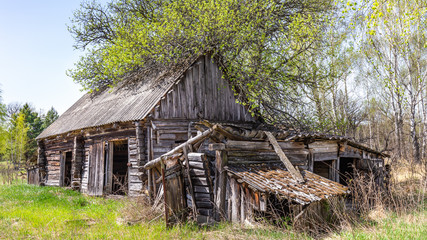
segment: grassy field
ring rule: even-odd
[[[125,215],[129,210],[123,200],[115,200],[82,196],[77,192],[60,188],[50,187],[41,187],[23,184],[0,185],[0,239],[124,239],[210,239],[214,238],[243,239],[285,239],[289,238],[300,239],[303,235],[266,228],[254,229],[242,228],[226,224],[206,229],[190,224],[167,229],[161,219],[148,223],[129,225],[124,221]]]
[[[83,196],[77,192],[60,188],[50,187],[41,187],[23,184],[14,184],[12,185],[0,185],[0,239],[149,239],[296,239],[310,239],[307,235],[295,232],[290,228],[286,230],[263,226],[243,227],[224,224],[208,228],[200,228],[192,224],[181,225],[167,230],[161,219],[150,222],[141,223],[130,225],[124,220],[132,209],[129,209],[129,200],[116,200]],[[367,224],[337,233],[333,233],[323,236],[332,239],[425,239],[427,235],[427,212],[424,208],[413,213],[399,216],[387,213],[375,214],[383,216]]]

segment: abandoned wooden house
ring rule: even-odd
[[[32,169],[39,183],[51,186],[67,186],[90,195],[122,194],[147,196],[155,204],[163,198],[168,222],[190,209],[197,217],[238,221],[247,220],[258,211],[266,211],[268,201],[286,201],[290,203],[304,205],[332,196],[346,193],[346,178],[351,176],[355,168],[368,171],[381,170],[385,155],[343,137],[280,131],[262,124],[260,118],[252,116],[243,105],[238,104],[230,83],[224,78],[216,60],[207,56],[202,56],[191,62],[162,71],[156,71],[137,75],[137,81],[129,81],[119,87],[85,95],[38,136],[38,167]]]

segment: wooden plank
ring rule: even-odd
[[[194,177],[196,178],[192,178],[192,181],[193,185],[204,186],[208,186],[208,183],[206,178],[204,177]],[[187,180],[186,181],[187,183]]]
[[[89,146],[89,154],[90,154],[88,158],[88,168],[86,168],[86,170],[88,173],[88,193],[89,195],[93,195],[95,192],[95,185],[94,187],[95,179],[95,175],[96,175],[94,170],[96,169],[96,151],[97,145],[95,144],[93,144]]]
[[[99,143],[98,143],[96,161],[97,166],[96,171],[97,169],[96,182],[96,191],[95,195],[97,195],[99,196],[103,194],[104,178],[104,162],[105,164],[104,157],[104,142],[102,141]]]
[[[277,141],[271,132],[265,131],[264,131],[269,141],[285,166],[292,176],[296,181],[301,183],[305,181],[304,180],[300,172],[296,170],[283,151],[279,145]]]
[[[232,222],[236,222],[236,223],[240,221],[240,189],[239,185],[235,179],[234,178],[230,178],[231,196],[231,218]]]
[[[332,160],[336,160],[337,158],[337,152],[324,152],[320,153],[314,153],[314,161],[319,161]]]
[[[193,168],[200,169],[204,169],[204,165],[203,162],[190,161],[189,164],[190,167]]]
[[[199,61],[198,61],[193,65],[192,76],[192,81],[189,82],[189,87],[191,96],[191,102],[190,117],[195,119],[198,118],[199,109],[198,100],[196,94],[196,93],[200,92],[197,85],[199,74]]]
[[[210,65],[212,77],[211,81],[212,83],[212,90],[211,95],[212,93],[213,101],[211,102],[212,112],[213,114],[212,119],[219,120],[221,119],[221,115],[220,111],[222,111],[222,109],[219,105],[220,101],[220,97],[218,93],[218,84],[217,71],[217,67],[215,63],[214,62],[213,58],[211,58]]]
[[[217,190],[216,203],[221,219],[225,220],[226,218],[226,192],[227,178],[227,174],[224,168],[228,163],[227,151],[216,151],[216,168],[217,168],[219,172],[219,176]]]
[[[246,201],[248,201],[245,196],[245,192],[243,186],[240,186],[240,191],[241,195],[240,200],[241,205],[240,206],[240,222],[243,224],[246,218],[246,212],[247,210],[246,205]]]
[[[194,192],[201,193],[210,193],[209,188],[210,187],[197,186],[193,186],[194,188]]]
[[[208,201],[198,201],[196,202],[197,208],[202,208],[211,209],[212,207],[212,203]]]
[[[241,141],[235,140],[228,140],[225,146],[226,150],[241,150],[262,151],[272,151],[272,150],[269,143],[264,141],[249,141],[239,140]],[[303,153],[308,153],[308,152],[305,148],[304,150],[304,145],[298,143],[288,142],[278,142],[280,148],[284,151],[296,152],[297,151]]]
[[[184,107],[187,114],[186,113],[186,118],[194,118],[192,113],[193,107],[193,99],[194,95],[192,91],[193,74],[194,70],[194,66],[191,67],[191,68],[187,70],[186,75],[185,73],[186,78],[184,81],[185,94],[186,104],[182,106]]]
[[[212,98],[212,80],[210,64],[210,56],[205,56],[205,86],[204,90],[205,94],[205,119],[212,119],[212,114],[213,114],[212,110],[212,106],[213,105],[209,104],[216,100]]]
[[[206,73],[205,64],[205,57],[202,57],[198,60],[200,60],[199,67],[199,71],[198,88],[197,93],[198,91],[199,107],[199,117],[202,118],[206,119],[206,89],[205,91],[206,86],[205,81],[206,83],[206,76],[205,78]]]

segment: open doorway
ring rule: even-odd
[[[339,183],[344,184],[342,185],[348,186],[349,180],[354,178],[354,167],[355,159],[353,158],[340,158],[339,167]]]
[[[325,161],[315,161],[313,165],[313,173],[314,173],[328,179],[333,180],[334,180],[333,168],[333,164],[335,160],[327,160]]]
[[[72,157],[72,152],[70,151],[66,151],[68,152],[63,153],[62,157],[61,170],[62,170],[61,181],[62,182],[61,186],[67,187],[71,186],[71,175]]]
[[[108,143],[108,149],[106,152],[106,162],[105,167],[106,171],[105,178],[105,185],[104,183],[106,193],[113,194],[123,195],[127,193],[128,187],[128,144],[127,140],[122,140],[118,141],[112,141]]]

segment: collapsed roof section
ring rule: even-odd
[[[316,201],[329,198],[338,195],[342,195],[348,193],[348,188],[338,183],[322,177],[309,171],[302,171],[302,174],[305,181],[302,183],[297,182],[285,168],[284,166],[276,164],[277,165],[230,165],[225,167],[226,171],[239,181],[245,183],[253,190],[261,193],[272,194],[276,195],[280,199],[285,199],[302,205],[306,205]]]

